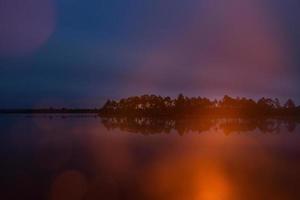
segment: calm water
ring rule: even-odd
[[[0,178],[0,199],[7,200],[21,199],[78,200],[111,199],[131,199],[210,200],[237,200],[270,199],[274,200],[291,199],[300,199],[300,127],[296,122],[272,120],[193,119],[181,121],[140,119],[136,120],[124,119],[103,119],[92,116],[81,116],[76,115],[65,117],[54,115],[50,116],[0,115],[0,144],[1,165]]]

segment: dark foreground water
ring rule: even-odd
[[[298,125],[295,121],[265,120],[252,119],[248,120],[226,119],[194,119],[178,121],[167,120],[131,119],[103,119],[93,116],[50,116],[0,115],[0,200],[29,199],[46,200],[89,200],[142,199],[199,200],[237,200],[270,199],[275,200],[300,199],[300,130]]]

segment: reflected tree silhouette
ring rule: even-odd
[[[299,122],[294,119],[283,119],[261,118],[200,118],[182,119],[178,118],[174,119],[162,118],[140,117],[101,117],[102,122],[105,127],[109,130],[113,130],[118,129],[122,131],[146,135],[161,134],[170,134],[173,130],[180,135],[184,135],[193,132],[199,133],[207,132],[213,130],[217,130],[223,132],[226,136],[234,133],[241,133],[252,132],[256,130],[263,133],[276,134],[280,133],[281,131],[290,132],[290,133],[294,132]]]

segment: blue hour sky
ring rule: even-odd
[[[296,0],[184,0],[59,0],[0,0],[0,108],[54,106],[79,107],[87,106],[92,107],[100,106],[105,99],[150,93],[175,96],[180,92],[190,96],[205,96],[213,98],[220,98],[225,94],[258,98],[262,96],[278,97],[283,100],[291,97],[300,103],[299,78],[300,29],[299,12],[300,2]]]

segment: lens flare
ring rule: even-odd
[[[0,23],[1,27],[0,34],[0,56],[21,56],[29,54],[33,52],[46,42],[49,38],[53,32],[55,28],[55,6],[53,0],[30,0],[26,1],[18,0],[4,0],[0,2]]]

